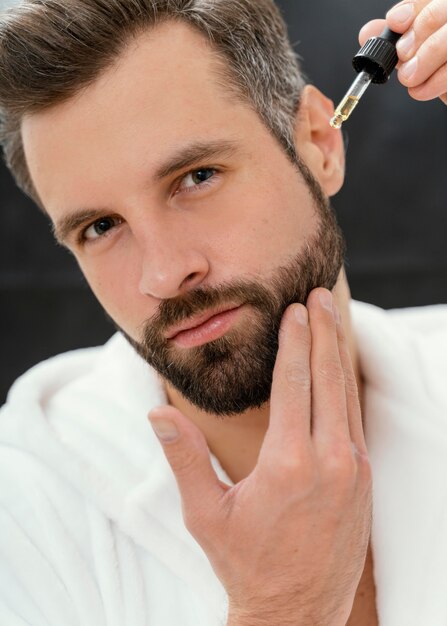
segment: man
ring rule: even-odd
[[[437,478],[445,452],[445,395],[439,374],[447,341],[446,309],[387,314],[369,306],[351,303],[343,267],[344,243],[328,200],[344,183],[344,159],[341,135],[329,126],[334,106],[316,88],[304,85],[279,16],[271,1],[139,0],[27,1],[3,20],[0,32],[0,96],[5,154],[17,181],[51,217],[57,239],[74,254],[99,301],[122,331],[103,348],[63,355],[37,367],[14,385],[1,417],[1,624],[226,624],[236,626],[267,624],[383,625],[444,624],[447,612],[442,575],[447,550],[439,530],[446,515],[439,492],[433,499],[415,480]],[[414,98],[447,100],[447,48],[442,43],[447,21],[447,0],[422,0],[398,5],[387,17],[388,26],[401,33],[399,77]],[[361,41],[384,28],[382,19],[366,25]],[[148,411],[157,441],[144,421]],[[430,517],[415,515],[424,503]],[[428,538],[437,544],[430,559]],[[408,545],[419,532],[422,542]]]

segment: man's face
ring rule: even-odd
[[[305,302],[309,291],[317,286],[333,287],[341,270],[343,243],[328,205],[317,186],[312,189],[253,111],[230,95],[216,80],[215,56],[201,35],[181,24],[166,24],[140,38],[122,56],[118,64],[70,101],[24,120],[22,131],[26,155],[34,184],[64,244],[73,252],[97,299],[139,352],[189,400],[209,413],[234,414],[265,403],[269,396],[280,321],[286,307],[293,302]]]

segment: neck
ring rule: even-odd
[[[250,410],[240,415],[222,418],[199,410],[185,399],[177,390],[166,384],[166,389],[169,403],[177,408],[200,428],[206,439],[210,450],[218,460],[225,472],[235,484],[250,474],[255,466],[269,423],[269,412],[270,408],[268,403],[259,409]],[[335,301],[342,315],[344,330],[349,342],[351,356],[358,383],[360,394],[362,389],[360,368],[355,340],[352,328],[349,306],[350,302],[350,294],[344,271],[342,271],[339,279],[333,291]]]

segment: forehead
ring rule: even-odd
[[[204,37],[196,30],[184,24],[169,22],[139,36],[123,53],[115,65],[72,99],[38,114],[31,115],[23,121],[22,130],[25,152],[31,174],[38,192],[46,206],[51,203],[53,194],[58,197],[79,193],[79,179],[86,184],[93,183],[91,173],[95,172],[95,180],[106,181],[116,175],[116,170],[128,166],[132,176],[160,161],[180,143],[209,139],[211,134],[216,139],[234,139],[247,125],[248,119],[257,124],[257,116],[219,83],[222,73],[218,71],[220,63],[215,52]]]

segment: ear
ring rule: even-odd
[[[295,138],[297,152],[310,169],[312,173],[328,196],[333,196],[339,191],[343,184],[345,171],[345,155],[342,135],[340,130],[333,129],[330,125],[330,120],[334,113],[334,103],[327,98],[315,87],[307,84],[302,93],[301,104],[297,116]]]

